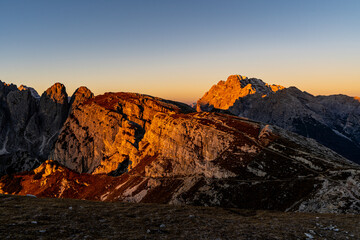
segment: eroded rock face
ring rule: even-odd
[[[220,108],[223,111],[227,111],[237,116],[245,117],[266,123],[273,124],[302,135],[314,139],[345,157],[355,162],[360,163],[360,103],[357,99],[343,95],[321,96],[313,96],[294,87],[286,88],[276,85],[269,85],[258,79],[250,78],[245,78],[239,75],[229,76],[227,82],[221,81],[210,89],[198,102],[197,107],[197,111],[213,111]]]
[[[58,161],[65,166],[78,172],[95,173],[115,173],[118,168],[124,169],[123,162],[135,161],[130,156],[138,151],[138,146],[146,131],[149,127],[155,114],[161,112],[170,114],[171,113],[189,112],[193,111],[190,107],[185,104],[170,101],[139,94],[131,93],[107,93],[91,99],[81,105],[74,108],[65,124],[63,129],[56,143],[54,151],[50,158]]]
[[[145,170],[145,175],[152,178],[163,177],[177,177],[202,174],[207,177],[211,178],[216,177],[226,177],[235,176],[235,174],[220,168],[215,164],[212,161],[229,148],[234,141],[234,135],[216,128],[216,126],[212,126],[210,121],[204,118],[197,118],[198,115],[164,114],[157,114],[154,119],[150,128],[145,135],[145,137],[140,143],[140,151],[137,159],[141,159],[156,156],[157,160],[149,165]],[[137,166],[136,161],[132,165]]]
[[[134,93],[108,93],[95,97],[87,88],[79,88],[72,97],[70,114],[64,85],[56,84],[45,92],[40,100],[36,100],[28,89],[19,90],[10,85],[0,84],[0,126],[2,130],[0,134],[0,172],[31,170],[41,163],[39,168],[25,173],[3,176],[0,181],[0,193],[19,194],[32,194],[44,197],[66,197],[107,201],[118,201],[145,202],[282,210],[348,213],[360,213],[359,190],[360,167],[315,141],[277,127],[225,114],[203,112],[197,113],[185,104]],[[281,87],[269,86],[260,81],[237,77],[233,77],[228,80],[229,85],[238,82],[237,89],[248,87],[247,92],[253,93],[236,100],[228,110],[249,116],[263,110],[261,121],[266,122],[268,115],[283,124],[296,121],[303,111],[311,109],[319,115],[306,115],[323,125],[333,123],[335,127],[344,124],[346,131],[356,133],[357,110],[351,105],[339,112],[349,99],[342,96],[333,96],[332,110],[327,110],[328,99],[303,93],[294,87],[277,91]],[[52,159],[41,164],[45,156]],[[239,104],[246,98],[246,104]],[[108,175],[121,175],[114,178]]]
[[[279,85],[270,85],[263,82],[262,80],[254,78],[248,78],[244,76],[238,75],[232,75],[228,77],[227,81],[221,81],[217,84],[212,87],[201,99],[199,99],[196,106],[198,111],[210,111],[215,108],[215,109],[219,109],[226,110],[233,106],[236,100],[243,97],[254,94],[262,97],[267,95],[278,91],[284,89],[284,87]]]
[[[71,113],[73,109],[82,104],[88,100],[94,97],[94,94],[86,87],[82,86],[77,89],[76,90],[72,96],[70,102],[71,109],[70,109],[69,113]]]
[[[41,126],[45,131],[49,137],[59,130],[62,126],[67,117],[68,111],[69,109],[68,96],[66,92],[65,86],[59,83],[56,83],[42,94],[39,105],[39,117],[41,120]]]
[[[40,95],[38,93],[34,88],[28,87],[24,85],[21,85],[17,88],[21,91],[28,90],[30,91],[32,96],[36,99],[40,99]]]
[[[34,89],[24,86],[18,88],[14,85],[8,85],[1,82],[0,87],[0,126],[1,130],[0,135],[0,175],[28,170],[37,166],[47,158],[57,138],[57,136],[68,114],[69,107],[65,87],[58,82],[44,92],[40,99]]]
[[[110,201],[121,201],[200,205],[290,211],[353,213],[360,213],[359,188],[360,167],[313,140],[284,130],[280,128],[255,122],[249,120],[217,113],[194,113],[184,114],[159,112],[153,117],[136,153],[130,157],[138,159],[133,162],[131,170],[117,177],[112,177],[102,174],[79,174],[51,161],[46,162],[38,169],[32,172],[16,175],[12,177],[6,176],[0,180],[0,193],[33,194],[42,197],[64,197]]]

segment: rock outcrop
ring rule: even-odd
[[[212,87],[202,98],[198,100],[196,108],[197,108],[197,111],[210,111],[215,108],[215,109],[219,109],[226,110],[233,106],[237,99],[254,94],[264,97],[270,94],[278,91],[284,89],[284,87],[279,85],[270,85],[263,82],[262,80],[254,78],[248,78],[244,76],[238,75],[232,75],[228,77],[227,81],[221,81],[217,84]]]
[[[32,95],[30,90],[26,89],[19,90],[14,84],[6,84],[0,81],[0,159],[0,176],[9,173],[23,171],[38,166],[39,162],[37,158],[32,153],[36,145],[28,141],[26,133],[29,126],[30,119],[37,112],[37,100]]]
[[[42,162],[47,159],[53,148],[58,135],[68,115],[69,109],[68,96],[64,85],[57,83],[45,91],[40,98],[35,89],[21,85],[18,89],[15,85],[10,85],[0,82],[0,176],[6,174],[30,170],[37,166]],[[74,102],[76,99],[76,104],[82,100],[78,97],[78,94],[74,94]],[[88,91],[83,98],[89,95]]]
[[[71,107],[69,113],[71,113],[73,109],[77,107],[82,104],[88,100],[93,98],[94,96],[94,94],[86,87],[82,86],[77,89],[76,90],[72,96],[70,100],[70,105]]]
[[[245,78],[239,75],[234,75],[229,77],[226,82],[221,81],[210,89],[198,102],[197,107],[197,111],[215,111],[219,109],[222,111],[227,111],[232,114],[279,126],[286,129],[314,139],[345,157],[355,162],[360,163],[360,102],[355,98],[342,95],[320,96],[313,96],[294,87],[284,88],[277,85],[269,85],[258,79],[250,78]]]
[[[154,115],[139,145],[138,150],[132,157],[138,161],[132,163],[131,170],[117,177],[100,174],[79,174],[60,165],[53,161],[47,161],[39,168],[30,172],[4,177],[0,180],[0,193],[24,194],[32,194],[42,197],[64,197],[110,201],[119,201],[144,202],[248,208],[253,209],[269,209],[287,211],[352,213],[360,213],[359,191],[360,187],[360,167],[311,139],[305,138],[277,127],[263,124],[240,118],[216,113],[193,113],[185,114],[160,112]],[[87,104],[94,104],[96,98]]]
[[[28,87],[24,85],[21,85],[17,88],[21,91],[28,90],[30,91],[32,96],[36,99],[40,99],[40,95],[38,93],[34,88]]]
[[[137,153],[139,143],[149,127],[154,116],[159,112],[168,113],[180,113],[193,112],[192,108],[184,104],[144,95],[132,93],[106,93],[106,94],[95,97],[74,108],[66,122],[62,131],[57,140],[53,153],[50,158],[56,160],[65,166],[80,173],[103,173],[120,174],[126,170],[131,161],[136,161],[131,158],[132,153]]]
[[[68,115],[69,108],[68,97],[64,84],[56,83],[42,94],[39,104],[38,120],[40,123],[40,129],[42,140],[39,151],[40,152],[40,156],[46,159],[52,150],[60,130],[62,127]]]

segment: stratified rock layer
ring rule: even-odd
[[[90,100],[79,106],[75,107],[67,120],[57,141],[51,158],[58,161],[67,167],[81,173],[104,173],[119,174],[125,171],[130,162],[135,160],[131,158],[132,153],[138,152],[138,146],[146,131],[149,127],[154,116],[160,112],[171,114],[172,113],[182,113],[194,111],[190,107],[185,104],[133,93],[106,93]]]
[[[276,127],[222,114],[212,113],[194,113],[184,114],[159,112],[153,117],[136,151],[130,158],[135,159],[132,163],[130,171],[117,177],[100,174],[79,174],[64,167],[53,161],[48,161],[34,171],[12,176],[4,176],[0,181],[0,192],[15,194],[32,194],[42,197],[66,197],[107,201],[117,201],[146,202],[231,207],[293,211],[360,213],[359,191],[360,187],[360,167],[343,158],[334,152],[312,140]],[[94,104],[95,99],[88,104]]]
[[[213,111],[220,109],[235,115],[252,119],[266,123],[273,124],[302,135],[314,139],[345,157],[355,162],[360,163],[360,102],[355,98],[342,95],[320,96],[313,96],[294,87],[286,88],[276,85],[269,85],[258,79],[252,78],[248,79],[238,75],[231,75],[226,82],[222,81],[215,85],[197,102],[197,111]]]

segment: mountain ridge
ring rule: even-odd
[[[310,139],[305,138],[273,126],[265,125],[248,120],[216,113],[197,113],[177,114],[157,113],[139,145],[139,149],[135,155],[137,161],[130,164],[128,170],[115,177],[109,176],[112,172],[98,174],[78,173],[65,167],[54,161],[47,161],[38,168],[29,172],[5,176],[0,179],[0,193],[27,195],[32,194],[41,197],[73,198],[94,200],[162,203],[179,205],[184,204],[208,206],[234,207],[252,209],[268,209],[286,211],[349,213],[360,213],[360,205],[358,193],[360,188],[360,167]]]
[[[228,85],[224,85],[224,80],[216,84],[197,102],[196,111],[216,111],[217,108],[223,111],[227,111],[237,116],[245,117],[266,123],[273,124],[307,137],[315,139],[321,143],[353,161],[360,163],[360,103],[357,98],[347,96],[342,94],[326,96],[314,96],[306,92],[303,92],[295,87],[291,87],[287,88],[279,87],[273,91],[266,88],[269,85],[260,80],[253,78],[245,78],[239,75],[231,75],[227,81]],[[256,86],[260,83],[261,87]]]
[[[88,88],[80,87],[69,99],[64,85],[57,83],[44,92],[37,101],[28,89],[21,91],[13,85],[0,86],[0,114],[3,118],[0,142],[7,152],[0,155],[2,173],[11,173],[0,178],[0,192],[10,194],[32,194],[41,197],[74,198],[107,201],[121,201],[232,207],[251,209],[268,209],[286,211],[360,213],[359,193],[360,189],[359,166],[312,139],[303,137],[276,126],[249,119],[216,112],[197,112],[186,104],[142,94],[119,92],[94,96]],[[287,91],[294,93],[300,92],[296,88],[282,89],[278,86],[272,87],[259,80],[253,86],[268,94],[250,94],[258,99],[265,99]],[[24,144],[30,140],[34,142],[34,146]],[[285,95],[291,99],[298,101],[291,95]],[[26,128],[29,134],[21,135]],[[345,98],[338,95],[338,102]],[[338,104],[333,111],[342,106]]]

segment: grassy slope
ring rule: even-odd
[[[288,213],[269,211],[263,211],[199,207],[150,204],[115,203],[62,199],[42,199],[30,197],[7,195],[0,195],[0,233],[1,239],[130,239],[306,239],[305,233],[310,233],[317,239],[360,239],[360,215],[342,215],[320,214]]]

